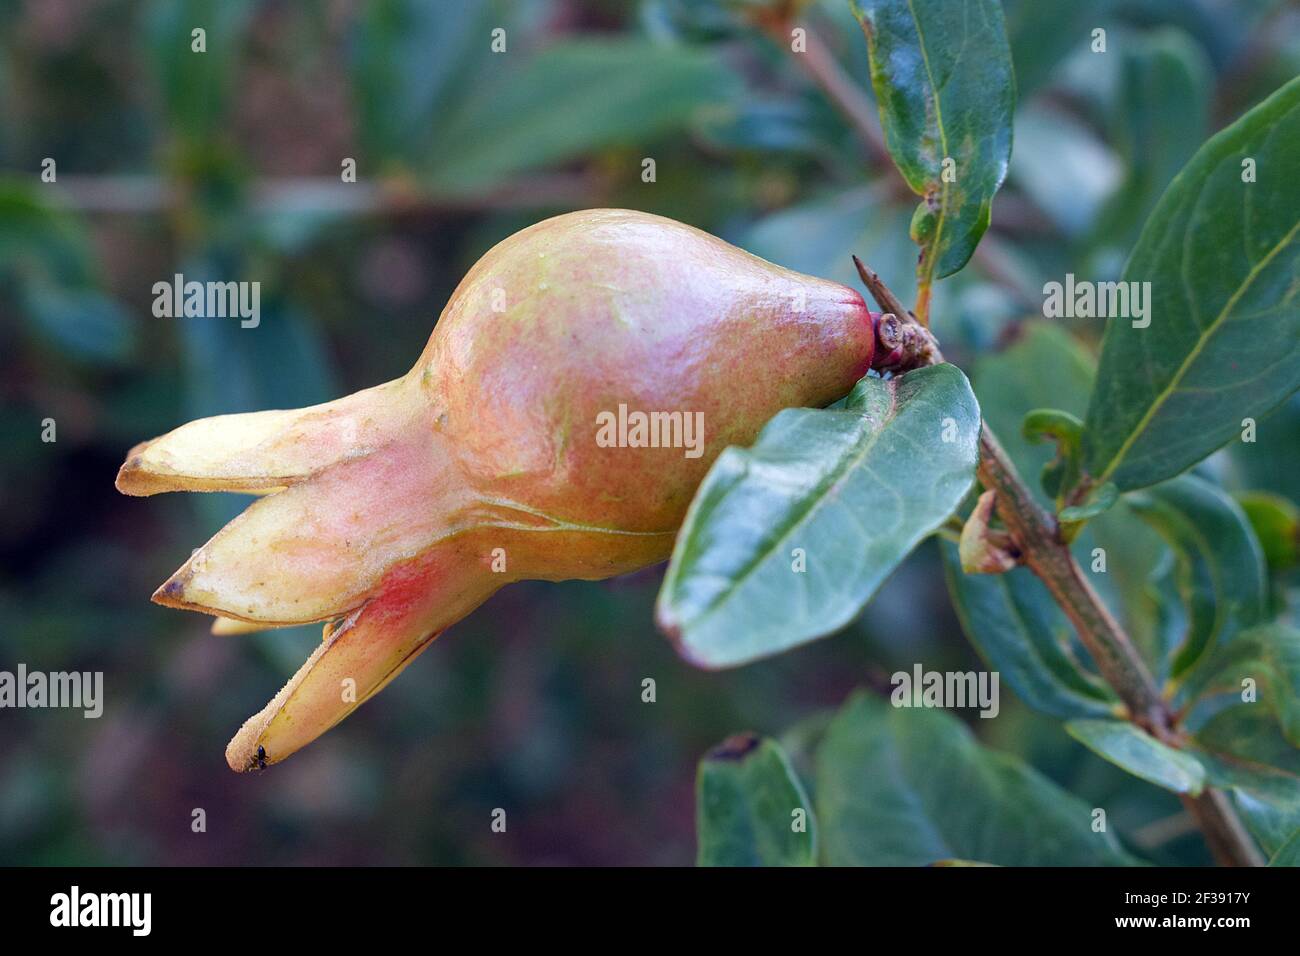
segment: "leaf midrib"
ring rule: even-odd
[[[717,611],[719,607],[734,596],[751,574],[783,546],[797,529],[803,527],[830,497],[829,493],[851,469],[856,468],[876,445],[884,434],[888,425],[897,419],[898,411],[898,387],[892,384],[889,388],[890,404],[880,429],[876,431],[857,454],[848,459],[832,473],[831,480],[822,486],[821,492],[808,508],[801,513],[773,542],[769,547],[758,554],[730,579],[732,583],[707,604],[693,620],[696,625]]]
[[[931,68],[924,34],[912,0],[908,0],[908,9],[917,31],[919,46],[929,85],[933,95],[935,107],[935,121],[943,155],[940,159],[940,208],[933,241],[930,246],[930,252],[926,264],[926,280],[932,282],[937,265],[937,253],[940,248],[943,230],[947,218],[948,200],[948,183],[942,175],[942,159],[948,156],[946,130],[942,117],[941,98]]]

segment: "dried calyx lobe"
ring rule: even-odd
[[[231,766],[243,770],[277,762],[338,722],[392,679],[444,629],[470,612],[502,585],[518,579],[599,579],[666,559],[695,489],[723,447],[750,444],[763,424],[783,407],[825,405],[844,395],[869,368],[899,371],[916,356],[903,331],[869,311],[859,292],[777,267],[682,223],[625,210],[590,210],[545,220],[502,241],[473,267],[452,295],[416,365],[404,377],[313,408],[224,416],[193,422],[132,450],[117,479],[122,492],[144,495],[175,490],[251,492],[262,496],[188,560],[154,597],[160,603],[217,615],[226,633],[317,621],[327,623],[322,643],[276,698],[241,729],[226,752]],[[600,415],[668,413],[703,424],[695,446],[598,441]]]
[[[876,350],[872,367],[878,371],[899,374],[912,369],[933,364],[940,360],[936,339],[929,331],[914,321],[901,319],[891,312],[882,314],[871,313],[876,329]]]

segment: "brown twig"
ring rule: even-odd
[[[1197,798],[1182,794],[1182,802],[1204,836],[1214,858],[1221,866],[1263,866],[1266,861],[1240,820],[1226,794],[1219,790],[1206,788]]]
[[[1115,690],[1128,711],[1129,718],[1158,739],[1173,741],[1170,714],[1140,654],[1081,572],[1067,545],[1061,540],[1057,521],[1040,506],[1020,478],[992,431],[985,425],[981,431],[979,477],[982,484],[997,495],[997,510],[1029,566],[1040,579],[1069,618],[1105,680]]]
[[[978,476],[985,489],[995,492],[997,512],[1015,543],[1024,563],[1038,576],[1069,619],[1105,681],[1115,690],[1131,721],[1164,743],[1178,748],[1183,742],[1174,718],[1136,647],[1084,576],[1063,537],[1057,519],[1039,506],[990,428],[985,424],[981,430]],[[1224,793],[1208,788],[1198,797],[1182,796],[1185,807],[1200,828],[1216,861],[1221,865],[1250,866],[1263,864],[1262,857]],[[880,307],[911,323],[911,317],[877,274],[855,259],[860,275]],[[944,361],[936,345],[919,365]]]

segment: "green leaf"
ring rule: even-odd
[[[1271,718],[1262,708],[1243,706],[1221,712],[1197,730],[1195,740],[1200,749],[1195,754],[1206,768],[1211,785],[1231,792],[1235,804],[1248,828],[1268,855],[1276,853],[1300,826],[1300,752],[1282,738]]]
[[[992,670],[998,671],[1021,699],[1033,709],[1061,719],[1111,716],[1117,703],[1107,689],[1084,672],[1073,657],[1073,627],[1032,572],[1022,567],[997,575],[970,575],[962,572],[956,546],[944,541],[941,548],[950,597],[965,634]]]
[[[1235,496],[1250,523],[1259,541],[1270,570],[1276,572],[1287,570],[1300,562],[1300,510],[1292,501],[1279,495],[1267,492],[1248,492]]]
[[[746,734],[730,738],[702,759],[697,776],[697,804],[698,866],[807,866],[816,864],[817,831],[811,803],[785,753],[776,742]],[[797,817],[802,817],[803,827],[797,827]]]
[[[1111,832],[1092,832],[1092,808],[1012,756],[983,749],[956,717],[939,710],[897,708],[861,692],[849,700],[830,726],[816,756],[815,795],[824,862],[833,865],[916,866],[954,859],[977,860],[998,865],[1128,865],[1139,862],[1124,852]]]
[[[1293,171],[1300,167],[1300,82],[1297,78],[1209,141],[1174,180],[1145,227],[1124,272],[1124,281],[1151,283],[1146,315],[1150,326],[1136,329],[1129,318],[1112,318],[1107,324],[1095,390],[1085,420],[1084,465],[1099,482],[1112,481],[1123,491],[1147,486],[1180,473],[1234,437],[1244,418],[1265,414],[1300,385],[1300,301],[1295,273],[1300,266],[1300,189],[1295,188]],[[1257,182],[1243,182],[1243,160],[1254,160]]]
[[[1204,676],[1197,674],[1193,688],[1195,693],[1227,693],[1238,696],[1240,706],[1260,706],[1275,716],[1283,735],[1293,746],[1300,747],[1300,631],[1276,621],[1242,633],[1206,663]],[[1250,704],[1240,700],[1246,678],[1254,682],[1257,699]]]
[[[815,156],[826,147],[813,120],[814,109],[807,98],[783,97],[768,97],[758,94],[740,100],[730,109],[711,111],[702,117],[696,127],[697,134],[708,148],[722,152],[757,151],[772,155],[784,152]]]
[[[1267,577],[1261,550],[1240,507],[1218,487],[1194,475],[1185,475],[1128,497],[1128,505],[1161,535],[1178,556],[1177,584],[1189,614],[1189,629],[1174,658],[1170,672],[1175,679],[1187,673],[1208,650],[1231,639],[1233,635],[1263,620],[1267,607]]]
[[[1193,755],[1170,747],[1129,722],[1120,720],[1078,720],[1065,723],[1067,732],[1100,756],[1136,777],[1175,793],[1195,796],[1200,794],[1206,783],[1206,769]]]
[[[701,108],[726,102],[736,87],[735,77],[714,54],[690,47],[661,45],[635,39],[581,39],[553,44],[517,68],[503,70],[476,95],[469,96],[441,127],[428,171],[436,186],[449,189],[481,189],[522,170],[553,164],[598,149],[616,145],[644,145],[651,139],[684,127]],[[635,172],[641,173],[637,154]]]
[[[1058,409],[1035,409],[1027,413],[1021,427],[1021,433],[1025,440],[1035,444],[1054,442],[1057,450],[1056,456],[1041,471],[1041,484],[1044,491],[1059,503],[1062,496],[1077,484],[1079,477],[1079,449],[1082,431],[1082,422],[1078,417]]]
[[[1108,482],[1094,488],[1081,503],[1063,508],[1058,515],[1063,525],[1077,524],[1098,516],[1108,511],[1117,503],[1119,496],[1118,490],[1113,483]]]
[[[867,40],[872,80],[888,149],[909,187],[924,199],[913,222],[913,236],[923,248],[917,272],[923,286],[958,271],[966,264],[990,222],[992,199],[1006,176],[1011,150],[1015,90],[1011,60],[1001,7],[997,0],[859,0],[853,6]],[[952,174],[944,176],[946,159]]]
[[[707,667],[733,666],[772,654],[837,630],[854,617],[888,575],[918,543],[951,515],[973,483],[980,424],[978,407],[965,376],[952,364],[920,369],[895,379],[862,378],[841,408],[787,409],[770,420],[751,449],[727,448],[715,462],[695,496],[677,540],[656,608],[658,621],[688,659]]]
[[[1297,830],[1274,854],[1267,864],[1271,867],[1300,867],[1300,830]]]
[[[1055,441],[1072,451],[1077,449],[1082,429],[1082,423],[1076,416],[1058,409],[1040,408],[1027,413],[1021,427],[1022,434],[1029,442],[1040,443],[1049,440]]]

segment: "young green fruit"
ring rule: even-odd
[[[137,496],[169,491],[240,491],[265,494],[198,551],[153,595],[157,603],[219,615],[217,629],[231,632],[325,620],[324,641],[272,702],[243,726],[226,751],[231,768],[244,771],[281,760],[331,727],[390,681],[443,631],[508,582],[524,579],[601,579],[666,559],[692,496],[716,455],[729,444],[750,444],[765,421],[785,406],[825,405],[847,392],[873,364],[877,318],[850,288],[779,268],[694,228],[656,216],[621,210],[590,210],[551,218],[507,238],[484,255],[454,291],[415,367],[400,379],[309,409],[222,416],[196,421],[132,450],[116,479],[120,491]],[[638,412],[660,428],[636,429]]]

